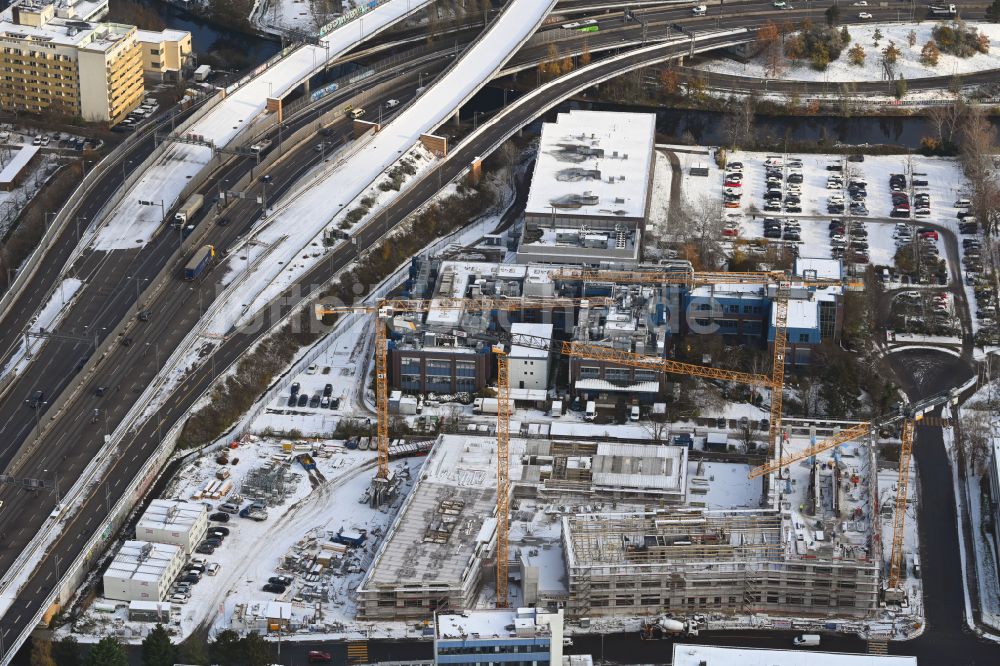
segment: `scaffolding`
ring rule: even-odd
[[[240,493],[244,498],[257,500],[269,507],[277,506],[283,503],[295,490],[297,475],[292,473],[288,466],[283,464],[271,463],[252,469],[241,482]]]

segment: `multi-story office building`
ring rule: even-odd
[[[142,53],[135,26],[111,23],[92,23],[81,19],[69,8],[51,3],[45,4],[22,0],[0,13],[0,108],[80,117],[86,121],[116,124],[142,101],[144,91]]]

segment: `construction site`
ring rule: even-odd
[[[792,277],[770,274],[711,274],[558,269],[549,275],[558,283],[578,283],[589,297],[595,285],[675,284],[688,289],[706,285],[759,284],[771,300],[773,368],[764,376],[668,360],[657,346],[636,348],[633,333],[623,348],[613,337],[587,341],[534,340],[524,335],[491,346],[497,366],[496,436],[441,435],[357,591],[359,620],[404,620],[424,618],[438,609],[526,606],[563,608],[569,621],[628,616],[799,617],[829,622],[885,622],[890,633],[916,631],[922,626],[920,585],[907,571],[908,554],[917,550],[914,522],[905,525],[913,425],[925,413],[950,399],[940,395],[869,423],[781,420],[790,296],[797,291],[851,286],[838,278]],[[616,441],[602,441],[579,428],[580,436],[536,437],[518,420],[514,432],[529,436],[511,438],[512,395],[508,354],[519,346],[660,374],[670,373],[745,383],[770,392],[770,419],[760,419],[767,436],[763,449],[747,449],[727,427],[697,440],[672,423],[666,441],[616,434]],[[383,302],[378,315],[390,325],[397,312],[487,311],[576,307],[585,322],[596,309],[615,307],[609,298],[462,298],[457,293],[449,300]],[[901,443],[895,506],[880,506],[875,433]],[[380,401],[389,381],[378,372]],[[651,638],[658,624],[643,625]],[[382,330],[377,350],[387,345]]]

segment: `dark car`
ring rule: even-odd
[[[304,407],[308,405],[309,400],[309,396],[303,393],[298,395],[297,402],[297,407]]]
[[[331,653],[315,650],[313,650],[308,652],[307,658],[309,663],[327,663],[332,661]]]
[[[323,395],[324,397],[328,397],[332,395],[333,388],[332,384],[328,383],[329,384],[326,384],[323,391]]]
[[[148,309],[143,309],[145,310],[140,311],[138,316],[139,320],[144,322],[149,321],[152,315],[152,310]]]
[[[95,395],[99,397],[104,395],[107,391],[107,387],[105,386],[99,386],[94,390]]]
[[[210,555],[215,553],[215,547],[205,544],[200,544],[195,550],[196,553]]]
[[[176,582],[185,583],[196,584],[200,582],[201,578],[200,574],[190,572],[178,578]]]
[[[321,402],[321,397],[318,392],[310,398],[308,403],[309,407],[314,408],[319,407]]]
[[[330,405],[330,409],[336,410],[339,409],[340,405],[340,398],[335,397],[331,401]]]
[[[268,583],[263,586],[262,590],[266,592],[281,594],[286,591],[286,587],[281,585],[274,584]]]
[[[268,583],[284,586],[288,586],[293,580],[290,576],[281,575],[277,576],[273,576],[268,579]]]
[[[299,395],[300,389],[300,384],[299,382],[295,382],[291,384],[290,389],[290,393],[295,396]]]
[[[864,162],[864,154],[852,154],[847,157],[847,161],[852,162],[858,162],[856,163]]]
[[[297,395],[293,394],[289,396],[287,403],[287,407],[295,407],[297,403]]]
[[[208,534],[219,534],[223,536],[229,536],[230,532],[229,528],[218,526],[213,526],[208,529]],[[227,513],[223,515],[228,515]]]
[[[217,548],[222,545],[224,538],[217,536],[209,536],[203,540],[202,545],[209,545]]]
[[[218,512],[210,515],[208,520],[225,523],[230,521],[230,514],[222,512]]]
[[[27,401],[29,406],[33,409],[36,409],[42,406],[45,402],[45,395],[43,391],[39,390],[35,390]]]
[[[230,221],[228,217],[221,217],[218,221],[218,225],[224,227],[229,225]]]

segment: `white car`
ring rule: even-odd
[[[776,0],[772,3],[774,8],[782,9],[786,7],[787,3],[783,0]]]
[[[872,14],[868,12],[860,12],[858,15],[859,19],[865,19],[865,20],[873,18]]]
[[[864,6],[864,7],[868,6],[868,4],[865,0],[861,0],[853,3],[853,6]]]

